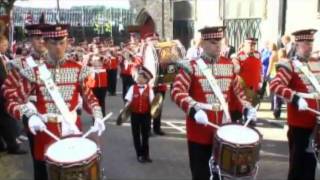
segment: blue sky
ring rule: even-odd
[[[130,9],[129,0],[60,0],[60,8],[71,8],[72,6],[93,5],[103,5],[107,7],[112,7],[125,8]],[[15,6],[26,7],[45,8],[56,8],[57,1],[55,0],[18,0],[15,2]]]

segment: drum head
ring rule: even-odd
[[[63,139],[54,143],[50,146],[49,147],[46,152],[46,157],[55,162],[62,163],[72,163],[77,162],[88,159],[89,158],[96,154],[98,149],[97,145],[92,141],[91,140],[79,137],[73,137],[69,138]]]
[[[219,128],[219,129],[217,132],[217,136],[222,139],[228,142],[235,144],[250,144],[258,142],[260,138],[259,134],[254,130],[250,128],[246,127],[242,126],[244,125],[228,124],[230,125],[225,125]]]

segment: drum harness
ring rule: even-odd
[[[300,70],[308,79],[312,85],[315,89],[317,94],[320,94],[320,85],[317,79],[314,74],[310,71],[308,67],[302,64],[298,59],[295,59],[292,61],[294,66]],[[316,128],[314,128],[314,130],[312,134],[309,139],[309,145],[307,149],[306,148],[306,152],[309,152],[314,154],[316,161],[317,159],[318,169],[320,169],[320,160],[317,155],[319,149],[316,148],[315,140],[314,140]],[[316,97],[315,95],[308,93],[297,93],[298,96],[308,99],[315,99]],[[320,112],[310,108],[306,109],[314,113],[319,117],[320,116]]]

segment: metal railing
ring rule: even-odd
[[[226,33],[229,40],[229,44],[234,46],[237,50],[241,44],[242,43],[243,43],[247,36],[248,37],[254,37],[260,39],[261,37],[261,29],[260,31],[261,18],[247,18],[243,19],[224,19],[223,23],[226,28]]]

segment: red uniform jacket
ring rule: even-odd
[[[257,51],[247,54],[246,53],[242,51],[243,52],[239,52],[238,57],[239,62],[240,66],[240,70],[239,74],[242,79],[243,79],[245,83],[247,88],[253,89],[254,91],[258,91],[259,89],[259,83],[261,83],[262,69],[262,65],[260,55]]]
[[[181,62],[183,68],[180,69],[179,72],[175,78],[172,89],[171,94],[173,101],[184,111],[188,114],[191,108],[195,106],[199,103],[212,104],[216,102],[219,102],[209,85],[209,83],[196,64],[196,60],[185,62]],[[237,98],[245,99],[244,93],[240,86],[238,77],[234,73],[234,66],[230,60],[222,57],[220,57],[216,62],[213,60],[205,60],[205,61],[209,68],[213,70],[213,74],[217,81],[227,101],[229,100],[230,89],[233,89],[236,94],[237,94]],[[187,116],[186,124],[187,128],[187,136],[188,140],[196,143],[209,145],[213,143],[213,138],[215,134],[216,130],[211,127],[202,125],[195,122],[193,118]],[[209,121],[216,124],[221,124],[223,114],[223,110],[215,112],[213,111],[205,110],[208,116]]]
[[[316,92],[311,83],[308,79],[298,68],[293,65],[292,60],[283,60],[278,64],[277,69],[277,73],[275,77],[271,82],[270,86],[270,90],[276,94],[282,97],[289,102],[287,105],[287,119],[289,125],[304,128],[314,128],[316,121],[316,116],[314,113],[307,111],[299,111],[296,106],[292,102],[293,96],[296,92],[309,93]],[[320,64],[319,60],[309,59],[309,62],[303,62],[304,66],[308,64],[310,70],[316,77],[319,83],[320,77]],[[309,107],[315,109],[319,110],[319,104],[316,100],[310,99],[306,99]]]
[[[128,62],[129,61],[125,60],[123,60],[120,65],[120,73],[121,75],[132,76],[132,75],[134,68],[134,64],[132,62]],[[127,61],[126,63],[125,61],[126,61]]]
[[[107,65],[107,69],[110,70],[112,70],[113,68],[113,70],[118,68],[118,63],[119,65],[118,61],[119,62],[117,57],[112,57],[108,59],[106,65]]]
[[[132,111],[132,112],[142,114],[150,112],[150,108],[149,93],[149,86],[146,87],[142,93],[141,95],[139,91],[139,87],[136,83],[134,86],[133,84],[133,97],[131,102],[130,107]]]
[[[108,82],[107,69],[104,67],[100,67],[102,68],[95,68],[95,76],[94,87],[98,88],[102,87],[106,87],[108,86]]]

